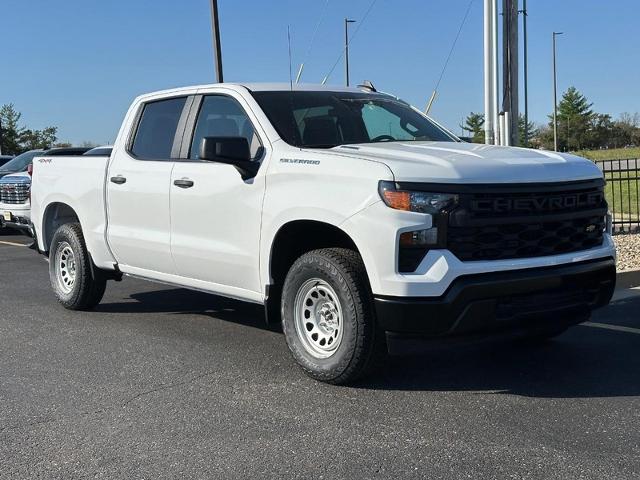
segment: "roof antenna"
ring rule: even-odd
[[[295,83],[298,84],[302,74],[304,66],[304,63],[301,63],[299,70],[296,77]]]
[[[300,65],[296,78],[295,83],[298,84],[301,79],[306,60],[309,56],[312,50],[319,28],[323,21],[326,15],[328,6],[329,0],[325,0],[324,6],[319,19],[316,25],[307,50],[303,59],[303,61]]]
[[[290,27],[291,26],[287,25],[288,52],[289,62],[289,70],[290,90],[289,101],[292,114],[291,116],[292,126],[292,133],[295,135],[297,131],[297,126],[295,118],[293,114],[294,110],[293,93],[293,86],[292,65],[291,44]]]
[[[293,86],[292,65],[291,44],[290,27],[288,24],[287,29],[288,48],[289,68],[290,90],[293,91]]]

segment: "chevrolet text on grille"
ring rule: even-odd
[[[518,198],[499,198],[476,200],[472,201],[472,208],[477,211],[493,212],[524,211],[549,211],[580,208],[596,207],[601,206],[604,198],[602,192],[592,192],[588,193],[557,196],[545,196]]]

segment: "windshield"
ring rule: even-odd
[[[330,148],[338,145],[351,144],[402,141],[444,141],[453,142],[458,140],[407,104],[386,95],[350,92],[310,91],[263,91],[252,94],[282,138],[292,146],[314,148]]]
[[[0,168],[0,172],[18,172],[25,171],[30,163],[31,163],[34,157],[43,154],[43,150],[32,150],[17,156],[7,163]]]

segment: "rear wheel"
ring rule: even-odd
[[[335,384],[344,384],[352,382],[366,374],[375,363],[374,361],[385,353],[383,332],[377,331],[373,312],[370,291],[363,262],[357,252],[348,249],[328,248],[309,252],[300,257],[291,267],[285,281],[282,297],[282,309],[283,329],[288,346],[294,358],[304,371],[314,379]]]
[[[106,287],[106,279],[98,275],[92,275],[91,260],[85,244],[84,239],[80,225],[76,223],[62,225],[54,235],[50,249],[49,264],[50,281],[55,294],[59,302],[66,308],[72,310],[89,310],[93,308],[102,300]]]

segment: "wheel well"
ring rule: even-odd
[[[43,220],[43,226],[42,230],[43,234],[44,248],[46,252],[48,252],[54,235],[58,228],[63,225],[69,223],[79,223],[79,219],[75,211],[68,205],[61,203],[52,203],[47,208]]]
[[[270,323],[274,321],[275,317],[279,317],[280,296],[286,275],[294,262],[303,254],[316,249],[336,247],[349,249],[359,252],[350,236],[336,226],[323,222],[307,220],[299,220],[288,223],[281,227],[274,239],[271,251],[270,272],[273,284],[269,286],[267,309],[267,321]]]

